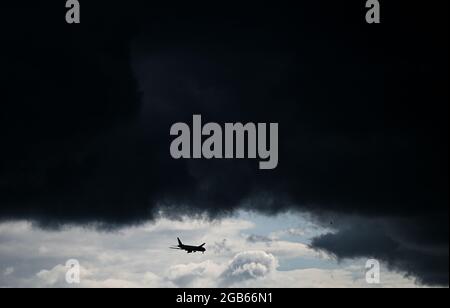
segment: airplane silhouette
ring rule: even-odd
[[[201,252],[204,254],[204,252],[207,250],[203,247],[206,243],[201,244],[200,246],[196,246],[184,245],[179,238],[177,238],[178,242],[178,246],[170,247],[172,249],[184,250],[188,252],[186,253]]]

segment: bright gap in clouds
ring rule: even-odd
[[[66,228],[62,230],[52,231],[35,228],[28,222],[5,222],[0,224],[0,287],[74,287],[65,282],[66,260],[77,259],[81,265],[81,287],[370,287],[365,280],[365,260],[355,260],[339,262],[324,254],[308,248],[309,241],[312,237],[331,231],[317,225],[299,214],[285,214],[269,217],[253,213],[241,212],[235,216],[215,221],[185,218],[180,220],[158,219],[154,222],[110,232],[78,227]],[[413,281],[397,274],[382,269],[380,286],[415,286]],[[175,244],[177,235],[186,243],[196,245],[206,242],[207,253],[203,254],[187,254],[181,251],[168,249]]]

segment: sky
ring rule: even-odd
[[[85,286],[114,283],[132,286],[232,285],[365,286],[360,270],[368,258],[381,261],[385,286],[448,286],[448,83],[448,3],[412,5],[409,1],[382,2],[382,24],[366,24],[364,2],[359,1],[297,1],[296,6],[283,3],[256,6],[248,4],[188,3],[174,7],[140,2],[81,1],[81,24],[65,23],[66,8],[52,3],[35,3],[25,8],[19,3],[2,3],[0,79],[5,88],[0,94],[0,264],[4,286],[60,286],[65,259],[78,257],[84,269]],[[279,123],[278,167],[272,170],[260,170],[256,159],[173,159],[170,154],[170,127],[177,122],[191,123],[193,114],[200,114],[205,122]],[[167,249],[178,235],[192,244],[208,242],[208,255],[185,256]]]
[[[344,261],[311,248],[309,237],[333,231],[310,222],[304,214],[288,213],[270,217],[248,212],[241,212],[230,217],[214,221],[203,218],[192,219],[185,216],[176,221],[162,217],[151,223],[125,228],[111,232],[107,231],[99,232],[92,227],[66,227],[62,230],[43,230],[26,221],[4,223],[0,225],[2,245],[0,249],[0,287],[45,287],[142,288],[175,287],[194,288],[235,287],[291,288],[306,287],[310,288],[351,287],[361,288],[370,287],[418,287],[412,278],[388,269],[385,265],[381,266],[380,284],[367,284],[366,277],[365,259],[357,259]],[[169,248],[181,234],[183,243],[196,245],[206,241],[206,254],[190,254]],[[66,261],[77,259],[81,267],[80,284],[68,284],[65,279],[67,270]]]

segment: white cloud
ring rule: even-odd
[[[201,287],[207,285],[211,285],[213,282],[220,274],[223,270],[223,266],[214,262],[209,260],[199,263],[180,264],[170,267],[167,275],[167,279],[179,287]]]
[[[53,268],[54,269],[48,270],[42,270],[40,271],[36,274],[37,280],[36,280],[39,285],[45,287],[60,286],[64,284],[65,280],[66,271],[67,271],[66,267],[62,265],[58,265]]]
[[[8,276],[14,273],[14,269],[13,267],[9,267],[5,269],[3,273],[4,276]]]
[[[275,271],[278,266],[278,260],[274,256],[263,251],[245,251],[237,254],[230,262],[227,267],[220,276],[223,285],[227,286],[244,281],[252,280],[264,277]]]

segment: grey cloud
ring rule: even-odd
[[[448,285],[449,273],[448,259],[449,259],[448,249],[443,248],[438,240],[436,246],[415,244],[417,238],[412,235],[408,236],[399,236],[411,228],[405,227],[401,232],[397,229],[405,225],[397,222],[393,222],[388,219],[383,221],[374,221],[363,219],[354,219],[354,221],[345,227],[340,227],[336,233],[330,233],[319,236],[312,240],[311,247],[317,249],[325,251],[341,259],[374,258],[384,262],[390,269],[398,272],[410,277],[414,277],[419,284],[432,285]],[[392,232],[394,228],[397,232]],[[427,232],[434,232],[430,230]]]
[[[262,242],[267,244],[269,245],[272,241],[273,243],[273,239],[267,236],[265,236],[254,234],[250,234],[252,235],[247,236],[246,240],[251,243],[255,243]]]
[[[214,253],[218,254],[227,253],[231,251],[231,247],[229,246],[228,241],[227,239],[223,239],[223,240],[219,242],[215,242],[211,247],[214,252]]]

